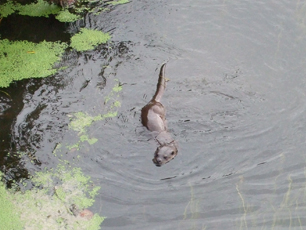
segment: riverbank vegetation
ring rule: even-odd
[[[79,129],[84,131],[78,134],[79,141],[70,145],[66,143],[58,143],[52,155],[60,162],[56,168],[52,168],[37,172],[32,172],[30,177],[20,181],[15,181],[10,189],[6,188],[5,174],[0,174],[0,203],[2,210],[0,217],[0,229],[81,229],[99,230],[104,218],[87,209],[94,204],[94,199],[100,188],[94,185],[90,177],[84,175],[81,169],[74,165],[75,162],[68,162],[61,159],[61,150],[67,151],[77,151],[85,141],[91,144],[97,143],[97,139],[88,135],[84,130],[94,122],[117,115],[117,110],[121,103],[117,100],[118,94],[122,88],[117,81],[115,86],[105,100],[108,110],[105,114],[92,117],[84,113],[75,113],[72,117],[69,128],[75,131]],[[11,40],[0,37],[0,88],[9,87],[12,82],[30,78],[41,78],[51,76],[64,67],[59,64],[67,52],[81,52],[95,49],[98,45],[107,43],[111,38],[110,34],[88,28],[81,28],[78,32],[70,35],[70,42],[55,41],[57,42],[45,41],[37,43],[24,40]],[[111,7],[129,2],[128,0],[110,1],[95,0],[79,1],[63,0],[48,2],[40,0],[30,4],[22,4],[8,0],[0,5],[0,25],[5,22],[1,20],[6,17],[9,21],[11,15],[16,14],[33,17],[54,17],[54,19],[64,23],[74,22],[83,18],[86,13],[98,14],[107,10]],[[10,153],[20,159],[26,158],[27,153]],[[90,123],[83,124],[84,119]]]
[[[0,87],[8,87],[11,82],[14,81],[30,78],[37,78],[46,77],[56,73],[57,69],[53,65],[60,61],[65,51],[69,46],[69,44],[60,41],[56,42],[48,42],[44,41],[39,43],[34,43],[26,41],[11,41],[4,39],[0,41],[0,47],[3,52],[0,53]],[[74,6],[71,11],[67,8],[62,8],[57,5],[41,0],[39,0],[35,3],[24,5],[17,3],[15,3],[10,0],[0,6],[0,17],[3,18],[15,13],[22,15],[34,17],[48,17],[54,14],[56,19],[62,22],[71,22],[82,19],[82,15],[86,12],[101,12],[101,6],[95,5],[95,7],[85,7],[87,3],[91,3],[94,1],[82,1],[83,5],[79,7]],[[71,36],[71,40],[70,47],[78,51],[92,50],[98,45],[108,42],[111,37],[108,33],[87,28],[81,28],[80,32]],[[123,0],[119,1],[110,1],[103,7],[106,9],[108,5],[115,5],[127,3],[127,0]]]

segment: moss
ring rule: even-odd
[[[115,106],[113,107],[121,107],[121,103],[119,101],[115,101],[113,105]]]
[[[54,156],[57,156],[57,152],[61,149],[62,145],[60,142],[59,144],[57,144],[55,148],[52,153],[53,153]]]
[[[13,2],[12,1],[8,1],[6,4],[0,5],[0,18],[9,16],[11,14],[15,12],[15,6]]]
[[[119,1],[115,1],[109,2],[113,5],[125,4],[129,2],[129,0],[117,0]]]
[[[23,229],[23,226],[18,214],[17,213],[13,204],[11,200],[11,198],[10,194],[6,191],[5,186],[0,180],[0,205],[1,209],[0,216],[0,229],[7,229],[16,230]],[[0,175],[1,179],[3,175]]]
[[[80,139],[82,142],[86,141],[91,145],[97,142],[99,140],[95,138],[89,138],[89,136],[87,135],[82,135],[80,138]]]
[[[61,22],[73,22],[79,20],[81,17],[78,15],[77,15],[70,13],[67,9],[65,10],[60,11],[56,17],[57,20]]]
[[[90,126],[93,122],[103,120],[106,118],[113,117],[117,116],[117,112],[116,108],[120,107],[122,105],[121,104],[116,98],[117,93],[121,91],[122,90],[122,86],[121,85],[117,83],[112,89],[112,90],[105,98],[105,104],[106,104],[111,100],[115,101],[110,105],[109,111],[105,114],[103,115],[91,116],[86,113],[82,112],[77,112],[72,115],[68,115],[71,117],[71,121],[69,125],[69,128],[77,132],[81,135],[82,135],[82,140],[88,140],[88,136],[84,135],[86,132],[86,128]]]
[[[79,211],[90,206],[94,203],[94,198],[97,194],[100,188],[96,186],[92,186],[92,182],[90,181],[90,177],[85,176],[80,169],[71,167],[66,164],[60,164],[57,168],[37,173],[35,175],[32,179],[32,181],[36,187],[23,193],[19,192],[13,193],[9,193],[4,190],[6,195],[4,204],[1,203],[1,209],[6,208],[5,203],[12,199],[11,208],[17,210],[21,220],[24,225],[24,229],[42,230],[53,229],[82,229],[87,230],[89,229],[96,230],[100,229],[100,225],[105,218],[97,214],[90,220],[83,219],[79,216],[75,216],[70,209],[75,205]],[[16,224],[21,223],[20,221],[6,217],[9,212],[1,212],[0,219],[4,217],[10,221],[10,224]],[[2,229],[23,229],[20,227],[3,227]],[[0,226],[5,223],[5,220],[0,222]],[[0,195],[4,194],[3,193],[0,186]]]
[[[37,3],[35,3],[24,5],[17,4],[15,9],[18,10],[20,15],[25,15],[35,17],[47,17],[51,14],[57,14],[60,10],[61,8],[54,4],[50,4],[43,0],[37,0]]]
[[[19,14],[24,15],[35,17],[47,17],[51,14],[56,15],[56,19],[62,22],[73,22],[81,18],[76,14],[81,14],[85,12],[94,12],[94,14],[98,14],[101,12],[110,9],[99,6],[91,7],[89,3],[94,3],[100,0],[83,0],[81,5],[76,7],[76,6],[73,7],[75,14],[71,13],[67,10],[63,10],[58,6],[54,4],[50,4],[46,1],[42,0],[37,0],[37,3],[33,3],[25,5],[22,5],[18,3],[14,3],[10,0],[8,2],[0,6],[0,17],[6,17],[13,13],[17,11]],[[107,3],[111,5],[116,5],[128,3],[128,0],[115,0]]]
[[[21,41],[11,42],[9,40],[5,39],[0,41],[0,87],[8,87],[11,82],[15,80],[20,80],[28,78],[37,78],[46,77],[56,73],[57,70],[53,68],[53,64],[61,60],[61,57],[67,45],[66,43],[55,42],[48,42],[44,41],[40,43],[33,43],[25,41]]]
[[[88,114],[82,112],[78,112],[73,114],[73,118],[70,123],[69,126],[69,128],[79,133],[80,134],[82,134],[86,132],[86,128],[90,126],[94,121],[100,120],[102,119],[101,115],[100,115],[93,117],[88,115]]]
[[[55,192],[57,196],[61,201],[65,202],[66,196],[65,190],[61,187],[57,186],[56,188],[55,186]]]
[[[110,35],[108,33],[104,33],[100,31],[87,29],[86,28],[82,28],[79,33],[75,34],[71,39],[71,47],[77,50],[77,51],[81,51],[92,50],[96,46],[99,44],[101,44],[105,43],[110,39]]]
[[[98,139],[94,138],[88,138],[90,137],[86,134],[82,134],[84,135],[80,136],[80,138],[78,142],[72,145],[66,147],[70,150],[75,149],[79,150],[82,143],[83,142],[87,141],[90,145],[92,145],[98,141]]]
[[[110,93],[106,96],[104,101],[106,105],[108,108],[106,113],[102,115],[92,116],[86,113],[82,112],[78,112],[68,116],[72,119],[70,120],[69,127],[70,129],[76,131],[80,137],[76,144],[65,146],[70,150],[75,149],[79,150],[82,143],[86,141],[87,142],[91,145],[96,143],[99,140],[96,138],[90,138],[88,134],[87,133],[87,128],[93,124],[91,123],[109,118],[116,117],[118,113],[117,111],[121,104],[118,100],[119,93],[122,89],[122,87],[118,82],[112,89]],[[114,101],[111,104],[110,101]]]
[[[119,85],[116,85],[113,89],[114,92],[120,92],[122,90],[122,86],[118,84]]]

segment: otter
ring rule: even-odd
[[[156,166],[161,166],[167,163],[171,160],[176,156],[178,152],[177,145],[176,141],[172,138],[171,134],[167,130],[165,115],[165,110],[164,106],[160,102],[166,86],[165,72],[165,68],[166,64],[163,64],[161,67],[158,80],[157,88],[155,93],[153,97],[148,104],[143,107],[141,111],[141,119],[142,123],[149,131],[153,132],[155,139],[159,145],[155,151],[153,161]]]

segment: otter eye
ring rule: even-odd
[[[174,151],[173,152],[172,150],[171,155],[174,155]]]
[[[166,160],[167,160],[167,156],[162,157]]]

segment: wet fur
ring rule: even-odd
[[[149,130],[154,134],[155,139],[159,145],[156,150],[154,156],[153,161],[156,166],[160,166],[168,162],[174,158],[177,154],[178,150],[177,149],[177,144],[170,134],[167,130],[165,115],[166,112],[164,106],[160,103],[161,99],[166,87],[165,68],[166,64],[163,64],[160,70],[160,72],[156,91],[151,101],[147,105],[142,108],[141,112],[141,116],[142,124]]]

